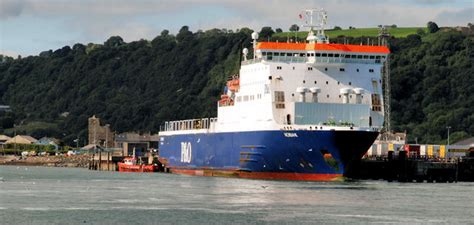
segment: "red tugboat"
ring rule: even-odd
[[[159,170],[159,165],[155,164],[147,164],[137,163],[137,158],[135,157],[126,157],[123,162],[119,162],[118,165],[118,171],[121,172],[158,172]]]

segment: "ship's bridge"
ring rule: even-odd
[[[388,48],[384,46],[356,45],[342,44],[316,43],[290,43],[268,42],[259,42],[256,46],[256,58],[252,60],[243,61],[244,64],[249,64],[264,61],[295,63],[323,64],[332,63],[352,63],[375,64],[381,64],[385,61],[387,56],[390,52]]]

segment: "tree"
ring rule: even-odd
[[[439,29],[438,25],[434,22],[431,21],[427,23],[427,26],[429,33],[436,33]]]
[[[338,26],[336,26],[335,25],[334,30],[342,30],[342,28]]]
[[[422,36],[426,34],[425,30],[421,28],[417,29],[417,34],[420,36]]]
[[[177,35],[176,36],[177,41],[180,42],[188,40],[191,38],[192,38],[192,33],[193,32],[189,31],[189,27],[187,26],[183,26],[179,31]]]
[[[125,43],[121,37],[119,36],[113,36],[108,39],[108,40],[104,42],[104,45],[107,47],[117,47],[124,44]]]
[[[169,30],[165,29],[161,32],[160,36],[161,35],[163,37],[167,37],[169,34]]]
[[[281,28],[276,28],[275,32],[276,30],[276,33],[282,33],[283,32]]]
[[[271,27],[262,27],[261,31],[259,33],[260,37],[265,40],[269,38],[275,33]]]
[[[393,24],[389,27],[393,28],[397,28],[397,25],[395,24]]]
[[[294,32],[300,31],[299,30],[299,26],[297,24],[293,24],[292,26],[291,24],[291,28],[290,26],[289,31]]]

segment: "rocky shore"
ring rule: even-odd
[[[58,156],[31,156],[25,157],[10,155],[0,156],[0,165],[35,166],[61,167],[69,167],[88,168],[88,165],[90,157],[87,155]]]

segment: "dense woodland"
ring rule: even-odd
[[[36,56],[14,59],[0,55],[0,103],[12,106],[12,112],[0,113],[0,128],[5,134],[27,133],[37,137],[46,135],[60,138],[70,145],[78,136],[84,141],[87,133],[87,118],[95,114],[117,131],[157,132],[163,121],[170,120],[216,116],[216,102],[228,77],[238,72],[241,48],[251,46],[250,34],[252,30],[245,28],[235,31],[214,29],[207,31],[191,32],[185,25],[175,36],[165,30],[151,41],[143,40],[126,43],[118,36],[111,37],[102,44],[77,44],[52,51],[45,51]],[[441,30],[426,34],[411,35],[406,38],[390,39],[391,56],[392,124],[395,131],[408,131],[410,143],[417,137],[418,142],[443,143],[447,136],[447,126],[451,126],[451,141],[474,135],[474,51],[473,38],[454,30]],[[359,43],[365,38],[349,39],[353,43]],[[266,40],[271,38],[271,34],[260,36]],[[339,38],[333,41],[343,41]]]

